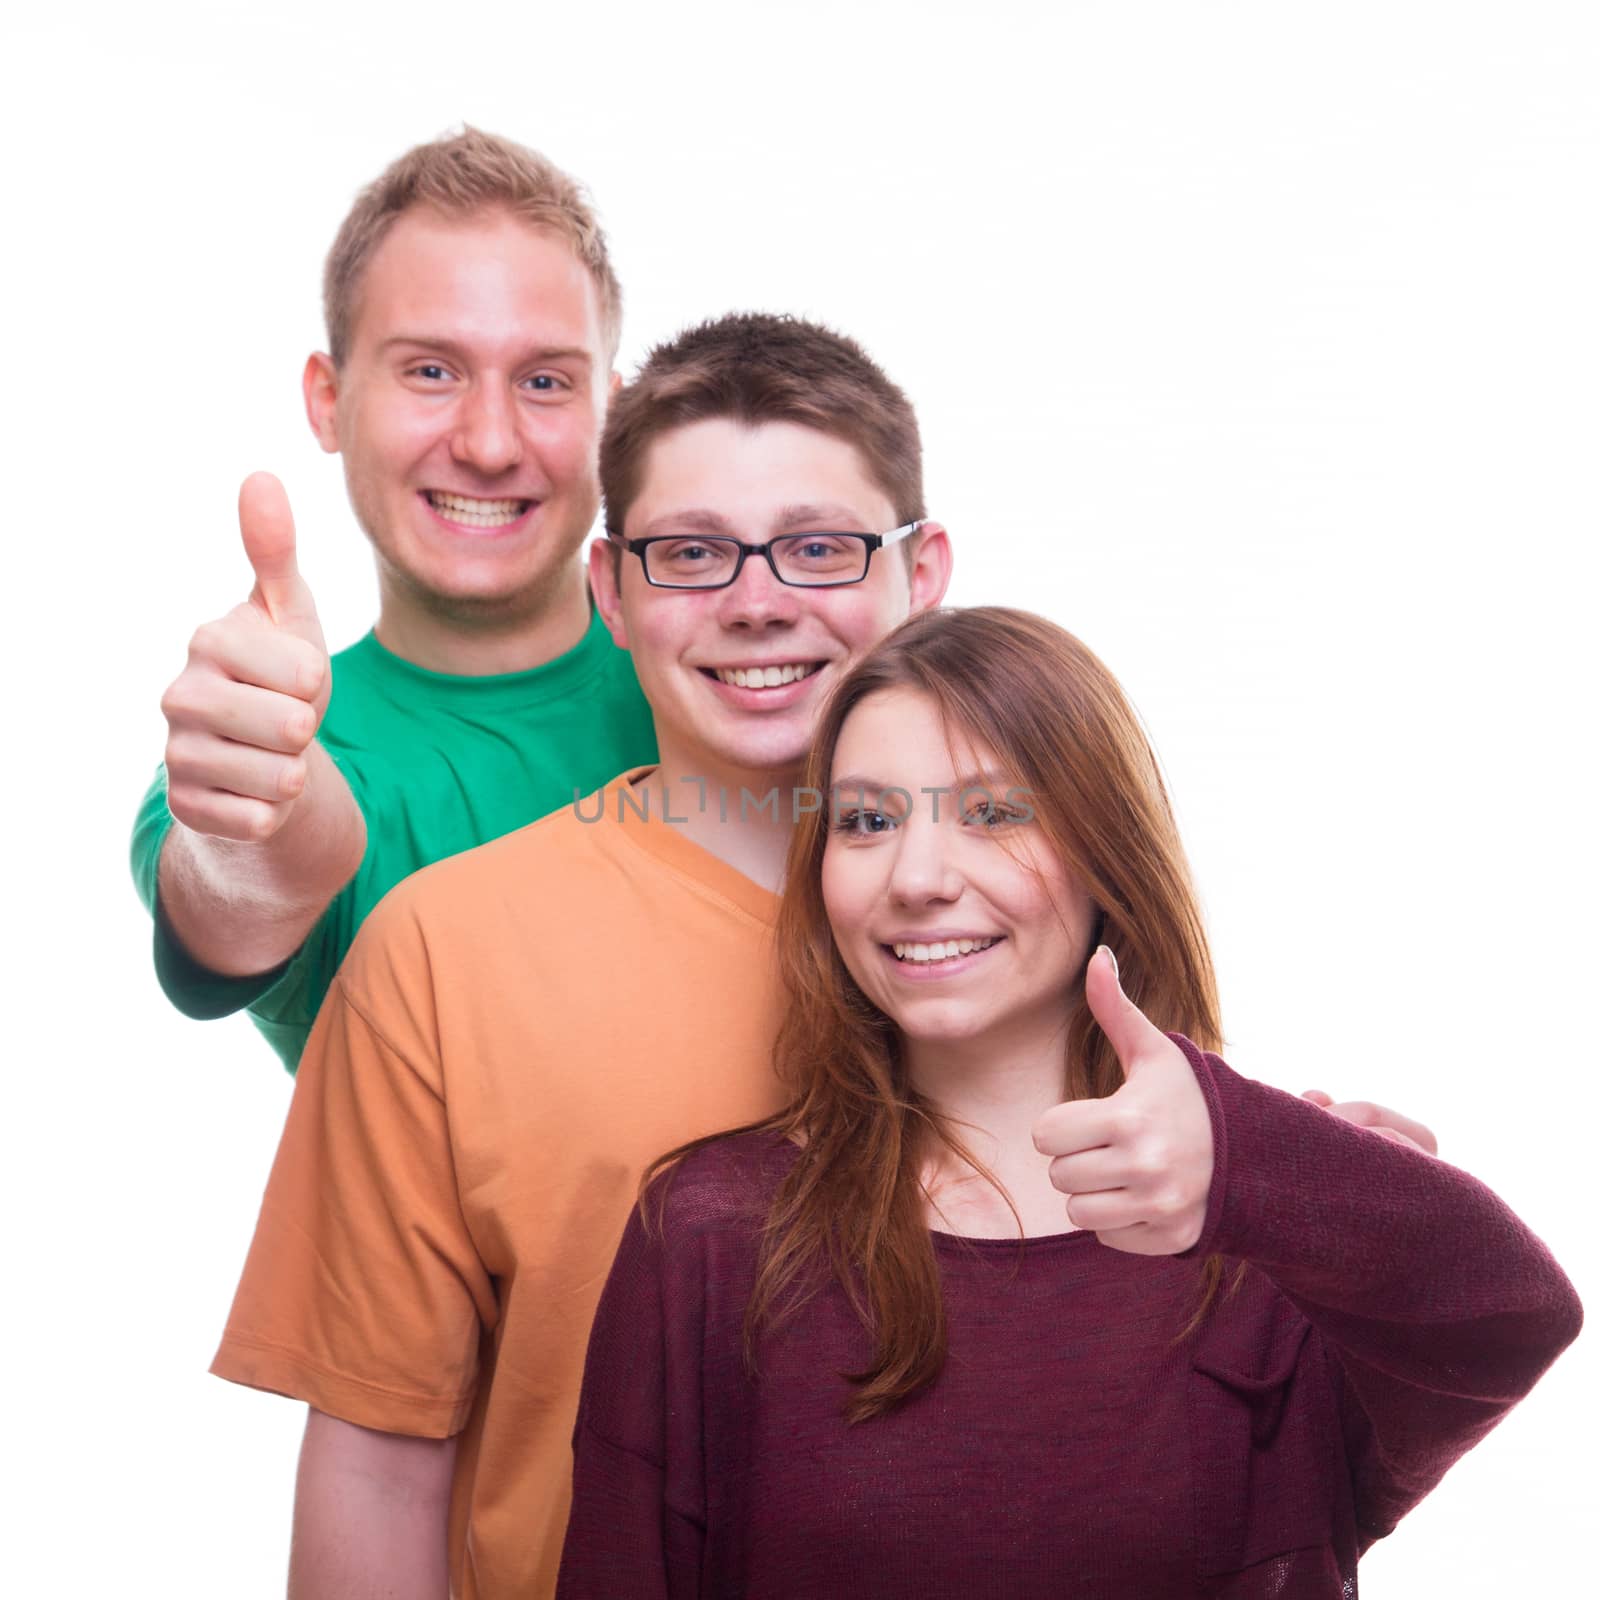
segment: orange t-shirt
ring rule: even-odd
[[[647,1162],[679,1142],[769,1114],[780,1101],[770,1062],[779,1008],[769,942],[778,899],[665,823],[654,791],[647,822],[617,797],[630,772],[595,798],[416,874],[392,891],[366,921],[330,991],[307,1045],[249,1257],[213,1370],[225,1378],[303,1399],[321,1411],[371,1429],[441,1438],[460,1431],[451,1516],[452,1590],[463,1600],[553,1593],[570,1493],[572,1431],[590,1321]]]

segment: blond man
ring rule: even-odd
[[[246,480],[239,502],[241,537],[256,580],[247,601],[195,631],[185,667],[161,701],[169,730],[164,762],[141,807],[131,847],[136,884],[153,915],[156,972],[174,1005],[195,1018],[246,1010],[292,1072],[330,981],[362,920],[388,889],[421,866],[504,834],[655,753],[650,720],[627,654],[615,646],[591,604],[578,552],[598,513],[597,455],[620,330],[621,296],[602,232],[579,185],[534,151],[471,129],[408,151],[361,193],[338,233],[323,278],[328,348],[307,358],[302,383],[308,420],[322,449],[342,455],[351,505],[376,557],[381,608],[371,633],[330,658],[310,589],[296,568],[294,524],[281,485],[264,474]]]

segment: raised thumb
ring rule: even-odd
[[[288,498],[281,482],[270,473],[258,472],[247,478],[241,486],[238,507],[242,541],[255,576],[257,597],[273,621],[281,625],[315,619],[315,608],[308,589],[299,575],[296,559],[296,532]]]
[[[1126,1076],[1131,1076],[1137,1060],[1149,1051],[1152,1044],[1166,1044],[1165,1036],[1122,991],[1114,955],[1108,946],[1100,945],[1090,959],[1085,976],[1085,998],[1092,1014],[1109,1040]]]

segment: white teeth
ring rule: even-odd
[[[503,526],[519,518],[531,502],[518,499],[486,500],[429,490],[428,497],[431,506],[461,526],[481,528]]]
[[[785,685],[809,675],[813,667],[808,662],[779,666],[721,669],[715,669],[717,677],[725,683],[740,687],[767,688]]]
[[[895,943],[892,947],[897,958],[902,961],[933,962],[987,949],[995,942],[994,936],[975,939],[962,939],[931,943]]]

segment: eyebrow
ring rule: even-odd
[[[1003,784],[1008,788],[1019,788],[1004,773],[997,771],[984,771],[960,776],[953,785],[945,786],[945,791],[959,795],[972,790],[981,790],[987,793],[995,793]],[[905,786],[893,784],[865,775],[851,774],[834,780],[831,786],[835,791],[880,793],[885,790],[896,789],[903,791]]]
[[[410,347],[425,351],[437,351],[465,361],[470,358],[470,352],[458,342],[448,337],[423,334],[405,333],[392,336],[379,345],[380,352],[386,353],[397,348]],[[540,346],[525,353],[517,362],[572,362],[592,366],[593,358],[590,352],[582,346]]]
[[[783,507],[773,520],[773,527],[780,530],[806,523],[813,524],[813,532],[865,532],[862,518],[854,511],[842,505],[801,503]],[[720,513],[709,508],[690,508],[665,513],[647,523],[642,531],[646,537],[669,527],[736,538],[740,535],[733,523]]]

